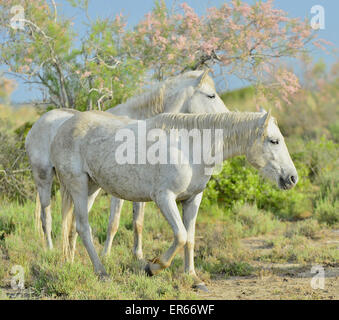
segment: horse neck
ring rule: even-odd
[[[125,102],[107,110],[110,113],[116,115],[121,115],[126,116],[133,119],[143,120],[164,112],[164,86],[159,85],[159,87],[152,91],[133,97]]]
[[[110,114],[127,116],[133,119],[144,120],[155,116],[162,113],[187,113],[187,110],[185,102],[190,97],[186,95],[188,86],[195,79],[189,78],[187,79],[178,79],[178,82],[174,79],[158,84],[156,88],[143,94],[133,97],[125,102],[107,110]]]
[[[230,114],[227,120],[224,124],[226,129],[224,129],[223,134],[223,141],[222,146],[217,146],[223,149],[224,160],[236,156],[242,155],[246,155],[247,151],[252,145],[255,139],[258,135],[261,124],[260,120],[262,116],[260,114],[252,113],[230,113]]]
[[[258,129],[261,125],[262,114],[258,113],[242,112],[226,112],[228,113],[208,114],[200,114],[196,115],[190,114],[163,114],[149,120],[149,129],[156,128],[160,128],[165,130],[178,129],[185,129],[189,130],[196,129],[200,131],[200,136],[203,137],[205,129],[211,129],[211,148],[213,153],[223,152],[224,160],[239,155],[244,155],[259,133]],[[220,139],[216,136],[218,128],[222,130],[222,134],[220,135]]]
[[[134,119],[143,120],[148,118],[148,113],[136,106],[131,103],[127,102],[128,103],[123,103],[116,106],[107,110],[106,111],[114,115],[119,115],[126,116],[132,119]]]

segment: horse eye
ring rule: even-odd
[[[278,145],[276,144],[279,144],[279,140],[277,139],[273,139],[269,141],[271,142],[270,143]]]
[[[211,94],[213,95],[207,95],[208,98],[213,99],[216,97],[215,94]]]

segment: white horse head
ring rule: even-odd
[[[298,180],[298,174],[290,156],[283,137],[277,125],[276,121],[269,112],[262,110],[263,115],[262,120],[262,127],[259,134],[252,145],[248,150],[246,154],[248,161],[266,177],[276,182],[279,188],[287,190],[295,186]]]
[[[213,79],[209,75],[209,71],[208,69],[204,71],[193,71],[183,74],[181,80],[179,76],[176,82],[176,87],[169,91],[167,101],[165,104],[165,112],[173,112],[173,107],[177,105],[177,112],[194,114],[201,113],[216,113],[227,112],[227,110],[224,103],[219,96],[216,91]]]
[[[106,111],[116,115],[122,115],[127,116],[133,119],[144,119],[149,118],[161,113],[218,113],[227,112],[228,110],[216,91],[213,79],[208,74],[210,70],[189,71],[178,76],[172,77],[160,83],[155,84],[151,89],[140,95],[136,96],[117,106]]]

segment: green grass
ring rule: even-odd
[[[0,224],[3,237],[0,244],[2,259],[0,265],[0,287],[8,286],[11,266],[18,264],[24,267],[25,273],[26,286],[33,288],[35,293],[38,297],[77,299],[191,299],[196,297],[194,292],[191,288],[192,282],[190,278],[183,274],[182,259],[177,257],[171,268],[152,278],[147,277],[139,264],[132,255],[132,248],[133,240],[131,204],[124,206],[119,232],[114,240],[113,252],[104,262],[106,268],[110,275],[111,281],[105,282],[100,281],[94,273],[90,260],[80,240],[78,240],[75,262],[71,264],[63,261],[61,253],[61,243],[60,239],[61,225],[58,202],[60,204],[60,198],[58,193],[56,201],[53,201],[53,238],[55,245],[55,250],[49,251],[45,249],[43,243],[34,230],[33,214],[35,205],[30,201],[24,206],[11,202],[3,205],[0,210]],[[150,205],[146,213],[146,220],[144,236],[145,257],[152,258],[169,247],[172,232],[167,227],[160,240],[152,241],[153,236],[147,233],[160,221],[159,227],[156,231],[161,232],[167,221]],[[94,206],[90,216],[90,223],[93,228],[96,249],[100,252],[105,238],[109,212],[108,207],[110,198],[103,196],[98,199]]]
[[[47,251],[42,240],[34,229],[33,212],[35,204],[29,201],[23,206],[17,203],[3,201],[0,210],[0,258],[0,287],[9,287],[10,271],[13,265],[20,265],[24,268],[26,288],[30,288],[34,297],[46,299],[194,299],[198,297],[191,287],[193,282],[191,278],[183,272],[183,252],[176,256],[171,266],[156,276],[149,278],[144,273],[141,265],[132,255],[133,237],[131,203],[126,203],[123,208],[120,227],[114,241],[111,255],[104,260],[104,264],[110,276],[111,281],[103,282],[94,274],[92,264],[79,238],[74,264],[63,261],[61,251],[61,237],[60,196],[58,192],[52,206],[54,251]],[[210,279],[215,277],[246,276],[255,274],[255,266],[258,261],[280,262],[285,261],[293,261],[301,263],[335,263],[339,258],[337,249],[330,245],[325,248],[310,245],[310,241],[317,239],[317,234],[323,230],[324,226],[313,219],[295,222],[284,222],[275,217],[272,213],[257,209],[255,205],[238,204],[231,210],[215,205],[201,210],[198,217],[196,236],[195,265],[199,277],[208,283]],[[156,206],[151,203],[146,206],[143,240],[144,255],[148,260],[166,251],[173,239],[172,231]],[[96,201],[90,214],[90,223],[92,227],[97,251],[101,252],[105,238],[109,211],[109,197],[101,194]],[[273,248],[268,253],[260,254],[243,246],[242,238],[267,236],[267,245]]]

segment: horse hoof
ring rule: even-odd
[[[209,292],[209,291],[206,285],[202,283],[194,285],[193,284],[193,288],[198,291]]]
[[[108,274],[106,273],[100,273],[98,276],[100,281],[105,282],[109,282],[111,280]]]
[[[150,268],[150,264],[149,263],[145,266],[144,270],[147,276],[152,277],[153,275],[153,274]]]

